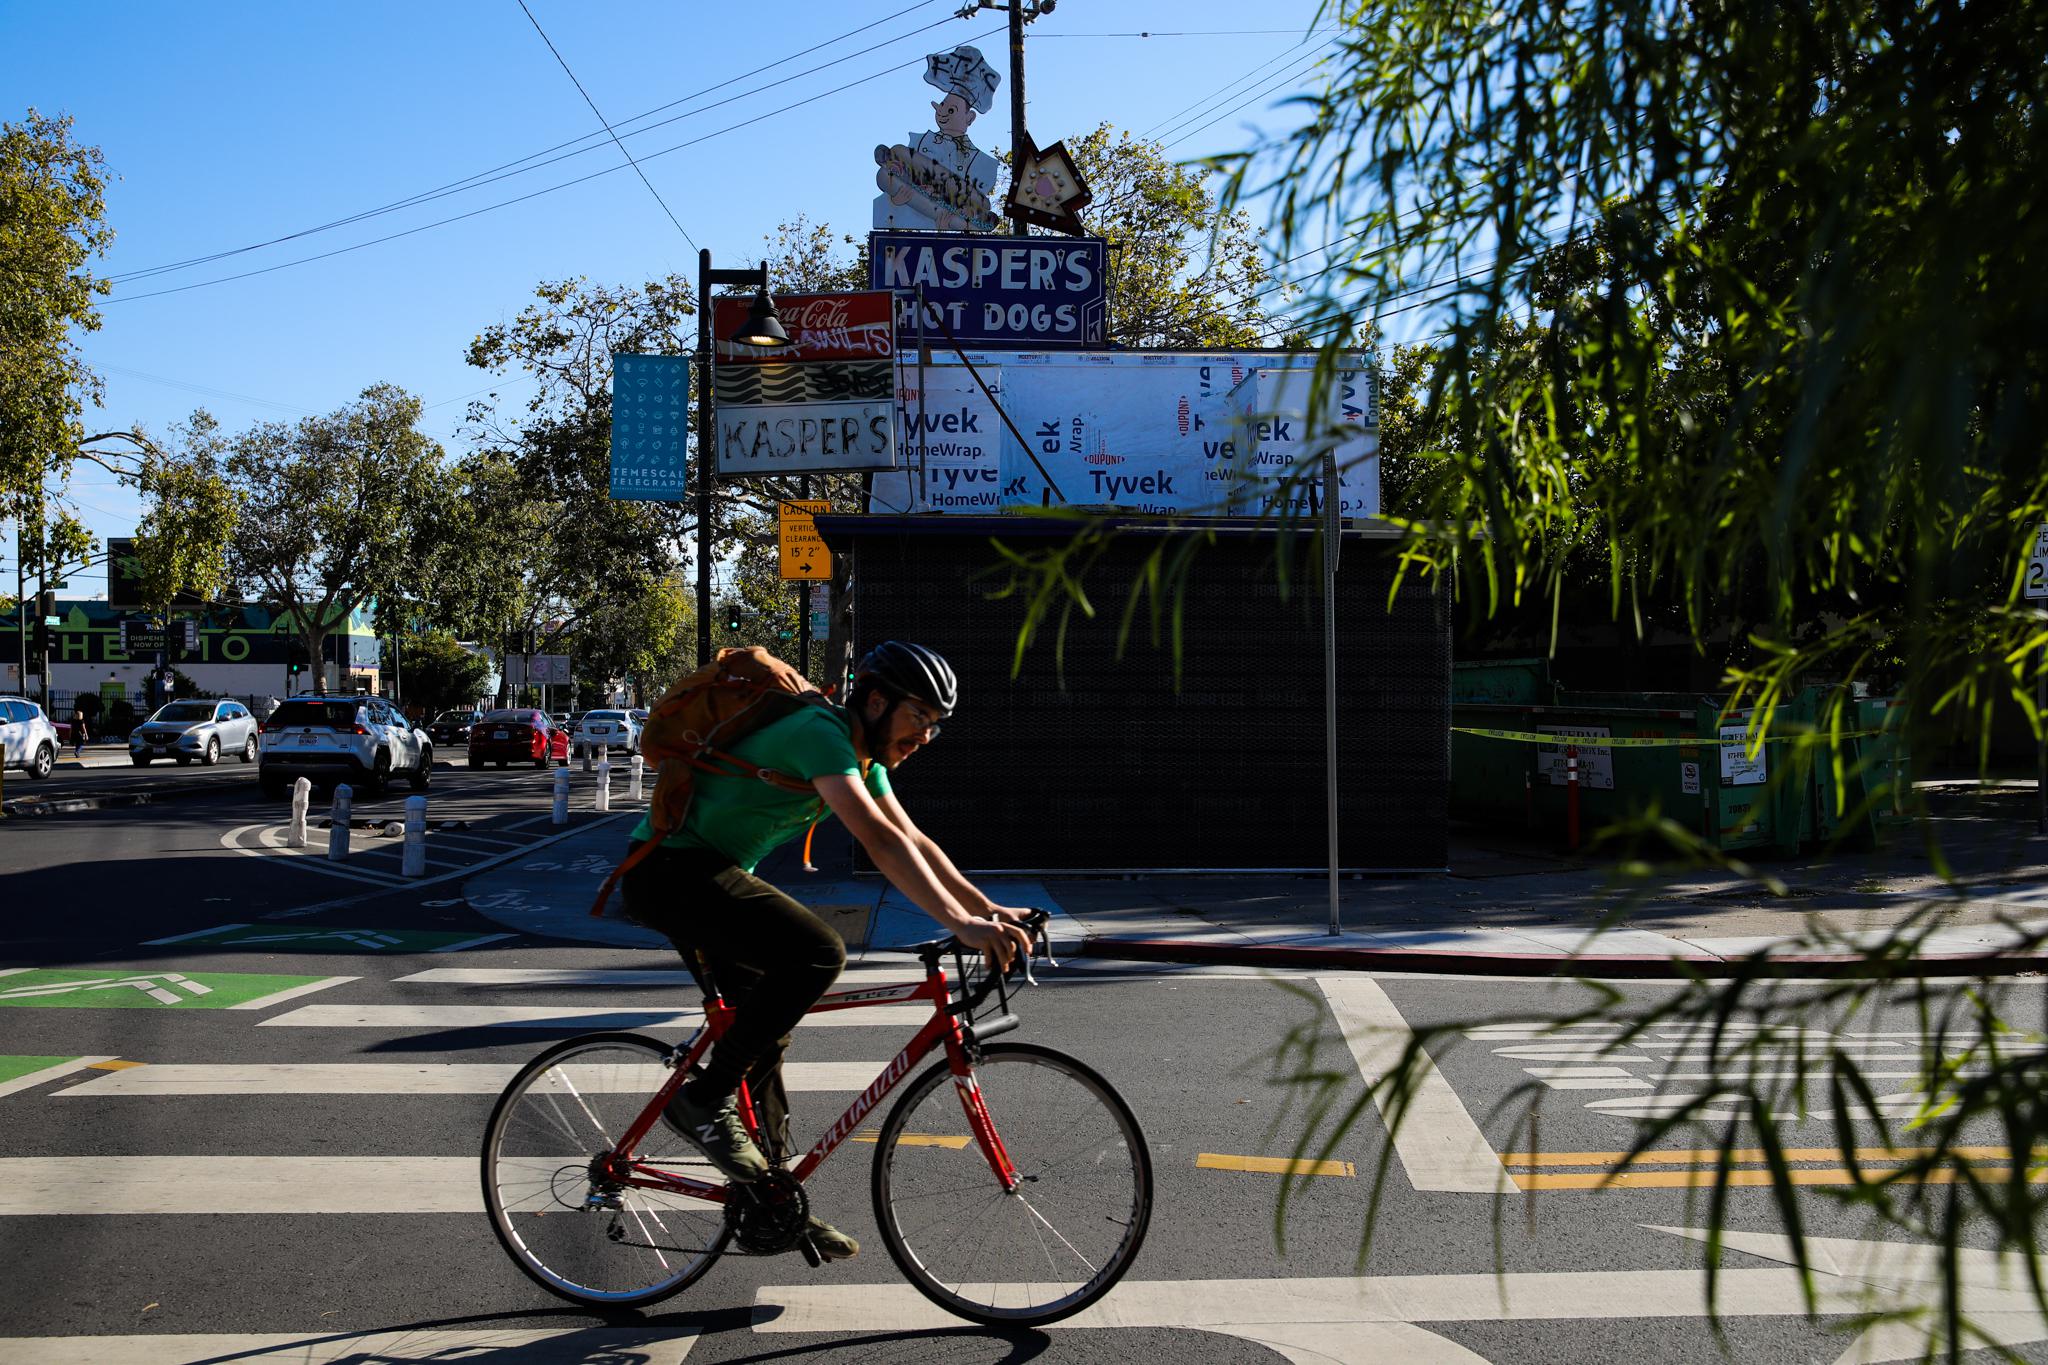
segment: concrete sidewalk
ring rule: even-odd
[[[1450,972],[1656,976],[1725,973],[1730,962],[1767,949],[1787,963],[1825,971],[1911,920],[1930,930],[1919,955],[1956,972],[2021,943],[2035,927],[2048,929],[2048,839],[2033,833],[2031,789],[1973,788],[1932,793],[1932,825],[1954,877],[1945,881],[1920,843],[1770,861],[1755,870],[1784,884],[1779,896],[1757,877],[1696,870],[1624,880],[1615,867],[1487,831],[1459,832],[1448,873],[1340,881],[1340,934],[1330,936],[1328,879],[1292,876],[1177,876],[996,878],[982,884],[997,902],[1050,909],[1061,950],[1119,959]],[[660,938],[617,917],[591,918],[590,901],[623,850],[627,825],[615,824],[564,841],[533,860],[507,864],[467,884],[470,905],[507,928],[554,937],[627,946],[665,947]],[[836,924],[857,958],[937,936],[936,925],[879,878],[804,872],[794,845],[764,864],[761,873]],[[819,863],[850,867],[844,832],[829,824],[818,829]],[[2048,970],[2048,953],[2002,958],[2000,971]]]

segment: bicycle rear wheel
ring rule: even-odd
[[[708,1270],[730,1239],[721,1205],[668,1191],[620,1187],[593,1174],[593,1160],[612,1149],[665,1081],[668,1046],[644,1036],[614,1032],[573,1038],[548,1049],[521,1070],[501,1095],[487,1125],[482,1155],[483,1195],[494,1234],[525,1274],[555,1294],[578,1303],[620,1306],[649,1304],[688,1287]],[[718,1174],[666,1122],[656,1122],[633,1155],[661,1168],[716,1182]]]
[[[1153,1188],[1149,1149],[1131,1109],[1100,1075],[1075,1059],[1031,1043],[987,1046],[973,1076],[996,1132],[1023,1180],[1014,1193],[1005,1193],[973,1137],[949,1068],[942,1062],[918,1077],[888,1116],[879,1135],[871,1188],[882,1242],[908,1279],[927,1297],[957,1315],[984,1324],[1041,1325],[1078,1313],[1106,1293],[1126,1272],[1140,1248],[1149,1222]]]

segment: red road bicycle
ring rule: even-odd
[[[583,1305],[624,1306],[649,1304],[690,1287],[732,1243],[751,1255],[800,1250],[814,1266],[819,1260],[803,1236],[809,1209],[804,1182],[848,1138],[876,1144],[870,1193],[883,1244],[904,1275],[928,1298],[964,1318],[987,1324],[1040,1325],[1080,1312],[1118,1283],[1138,1253],[1149,1222],[1153,1187],[1149,1150],[1131,1108],[1093,1068],[1047,1047],[988,1041],[1019,1026],[1008,982],[977,953],[951,937],[917,946],[924,980],[828,994],[810,1013],[924,1001],[932,1012],[918,1032],[794,1166],[747,1184],[728,1183],[664,1120],[663,1107],[735,1016],[706,979],[706,1023],[680,1046],[632,1033],[598,1033],[565,1040],[537,1056],[507,1086],[489,1118],[482,1155],[483,1194],[494,1233],[516,1264],[545,1289]],[[863,1120],[935,1048],[946,1056],[914,1078],[874,1135],[859,1132]],[[743,1086],[740,1110],[758,1143],[763,1137]],[[950,955],[956,971],[950,986],[943,963]],[[1044,916],[1029,926],[1042,942]]]

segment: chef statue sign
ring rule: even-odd
[[[874,205],[874,228],[887,229],[994,232],[1005,225],[991,207],[990,196],[999,175],[998,162],[971,142],[966,133],[978,115],[990,110],[1000,78],[976,48],[962,45],[947,53],[928,55],[924,80],[942,93],[932,105],[934,129],[910,135],[905,143],[875,148],[879,195]]]

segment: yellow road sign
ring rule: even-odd
[[[816,515],[830,510],[830,503],[824,500],[785,500],[779,503],[778,526],[780,578],[784,580],[829,580],[832,573],[831,554],[817,531],[814,519]]]

